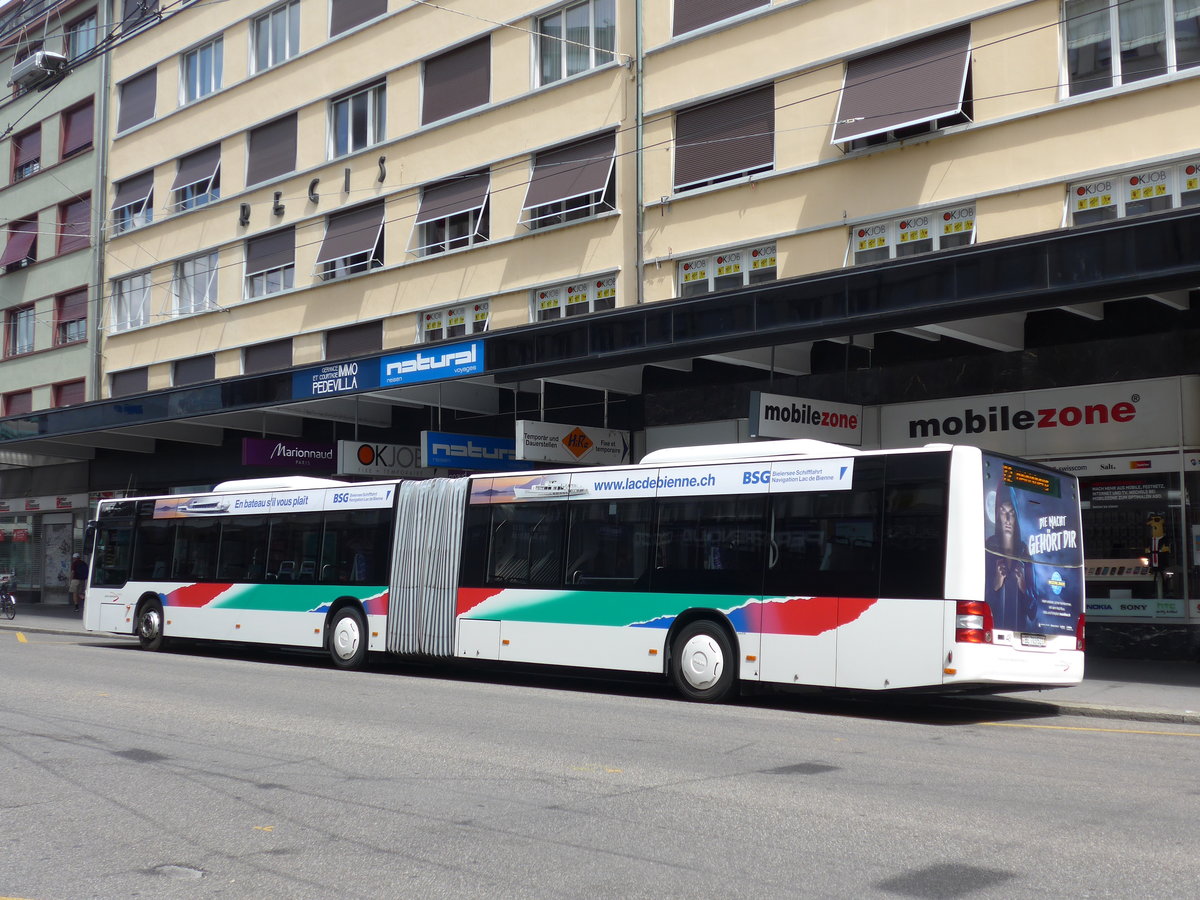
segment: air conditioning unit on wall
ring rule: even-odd
[[[27,90],[34,87],[64,70],[67,65],[67,58],[61,54],[45,51],[37,51],[14,65],[8,82],[9,86]]]

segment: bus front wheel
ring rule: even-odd
[[[153,599],[145,602],[139,609],[137,616],[137,634],[141,648],[148,651],[157,651],[162,650],[165,643],[165,639],[163,627],[164,619],[163,607],[159,600]]]
[[[691,701],[716,702],[726,699],[732,694],[735,684],[735,659],[732,644],[726,631],[715,623],[707,620],[701,620],[686,625],[675,638],[672,648],[670,671],[673,683],[683,696]]]
[[[330,624],[329,637],[329,650],[333,662],[338,668],[349,669],[363,668],[367,657],[367,640],[366,625],[361,614],[352,607],[344,607],[335,614]]]

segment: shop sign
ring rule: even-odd
[[[346,361],[333,363],[295,373],[293,377],[292,399],[311,399],[373,389],[379,386],[378,370],[375,362]]]
[[[526,420],[516,422],[516,446],[518,459],[576,465],[621,465],[630,462],[630,445],[628,433],[623,431]]]
[[[861,406],[757,392],[751,392],[749,419],[750,435],[756,437],[794,439],[808,438],[855,446],[862,445],[863,410]]]
[[[332,469],[335,462],[335,447],[331,444],[280,440],[245,438],[242,443],[242,464],[252,466],[270,466],[288,468],[315,468]]]
[[[379,362],[378,380],[381,386],[393,386],[427,382],[485,372],[483,343],[478,340],[383,357]]]
[[[375,479],[397,478],[416,479],[434,477],[436,470],[421,466],[420,446],[398,445],[343,440],[338,442],[338,458],[337,475],[366,476]]]
[[[28,543],[30,540],[30,533],[29,529],[19,528],[12,531],[12,539],[14,543]]]
[[[1121,451],[1145,447],[1178,445],[1180,436],[1181,378],[1163,379],[969,397],[880,407],[881,442],[884,447],[919,446],[930,443],[967,444],[1026,457],[1093,451],[1099,448]]]
[[[516,444],[514,439],[428,431],[422,431],[421,436],[421,456],[427,465],[455,469],[470,469],[486,471],[516,471],[528,468],[527,462],[516,458]]]
[[[1060,471],[1072,474],[1078,477],[1116,477],[1168,472],[1177,473],[1180,468],[1180,455],[1173,454],[1141,454],[1125,456],[1082,458],[1073,458],[1065,460],[1047,460],[1046,464]]]
[[[1088,599],[1086,605],[1086,614],[1089,619],[1109,617],[1144,618],[1182,618],[1186,614],[1183,600],[1166,598],[1158,599],[1153,598],[1135,599],[1130,597],[1102,598]]]
[[[86,493],[66,495],[55,495],[19,498],[8,498],[0,499],[0,513],[23,512],[39,512],[59,510],[70,510],[78,508],[86,508],[88,498]]]

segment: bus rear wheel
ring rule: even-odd
[[[361,614],[352,607],[344,607],[336,612],[329,626],[329,639],[328,644],[331,658],[335,666],[345,669],[356,669],[364,667],[367,656],[367,639],[366,624]]]
[[[164,620],[163,606],[156,598],[143,603],[137,614],[137,636],[142,649],[153,652],[162,650],[165,644],[165,639],[163,626]]]
[[[679,632],[672,645],[670,672],[673,683],[683,696],[690,700],[704,702],[717,702],[731,697],[735,686],[735,659],[732,645],[727,632],[716,623],[706,620],[700,620],[687,625]]]

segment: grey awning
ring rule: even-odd
[[[211,182],[220,164],[220,145],[216,144],[180,158],[176,176],[171,188],[172,191],[177,191],[195,184]]]
[[[144,204],[148,199],[153,189],[153,172],[149,171],[118,182],[113,203],[113,210],[137,204]]]
[[[318,265],[373,251],[377,244],[383,226],[384,204],[380,201],[356,209],[330,216],[327,230],[316,261]]]
[[[955,114],[962,111],[970,54],[970,28],[969,24],[848,62],[833,140],[837,143],[865,137]]]
[[[490,180],[489,173],[483,172],[465,175],[429,186],[423,189],[420,208],[416,220],[417,225],[458,214],[482,208],[487,199]]]
[[[607,134],[537,154],[532,176],[522,209],[529,209],[603,191],[608,183],[614,165],[615,133]]]

